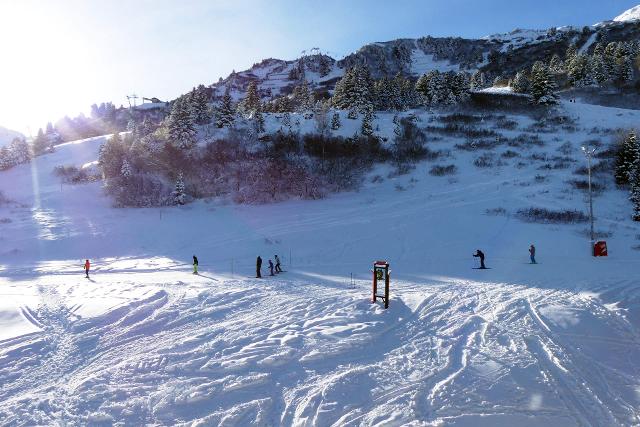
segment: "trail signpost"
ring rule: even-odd
[[[381,299],[384,303],[385,310],[389,305],[389,294],[390,276],[389,263],[385,261],[376,261],[373,266],[373,281],[372,298],[371,302],[375,303],[377,299]],[[384,281],[384,295],[378,295],[378,281]]]

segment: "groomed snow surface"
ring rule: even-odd
[[[578,120],[578,131],[539,134],[546,146],[497,147],[496,154],[511,148],[521,155],[493,168],[476,168],[472,162],[481,152],[462,152],[452,146],[466,141],[450,137],[430,142],[431,149],[452,150],[450,158],[419,164],[411,174],[393,177],[388,166],[377,167],[359,192],[338,194],[320,201],[294,201],[264,206],[240,206],[220,201],[200,201],[177,209],[112,209],[97,183],[73,186],[60,183],[51,173],[55,165],[83,165],[95,160],[102,137],[59,146],[54,153],[0,174],[0,190],[14,202],[0,207],[0,419],[2,425],[280,425],[627,426],[640,424],[640,290],[638,286],[638,226],[629,220],[630,207],[623,192],[611,188],[595,200],[598,231],[609,234],[609,258],[593,259],[588,254],[587,225],[548,225],[523,223],[510,213],[530,206],[586,210],[584,194],[567,186],[573,169],[583,165],[579,147],[594,126],[617,128],[639,123],[637,112],[571,103],[561,107]],[[369,302],[371,267],[377,258],[390,261],[392,272],[390,308]],[[531,154],[556,155],[559,145],[572,141],[575,165],[567,170],[539,170]],[[253,278],[255,257],[259,254],[266,260],[279,253],[287,271],[275,277]],[[428,174],[434,164],[456,164],[459,173],[446,178]],[[474,270],[477,260],[470,256],[478,247],[486,253],[489,270]],[[532,120],[513,116],[519,129],[503,132],[506,137],[518,135]],[[529,265],[527,249],[532,242],[537,246],[539,265]],[[86,257],[93,261],[92,279],[85,279],[81,267]],[[191,275],[190,258],[195,254],[200,258],[200,276]],[[392,116],[378,115],[379,126],[389,126]],[[505,208],[507,215],[487,215],[487,209]],[[422,126],[435,113],[419,113]]]

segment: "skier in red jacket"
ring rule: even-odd
[[[85,261],[84,267],[86,275],[86,278],[89,278],[90,262],[87,258]]]

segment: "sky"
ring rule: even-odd
[[[111,101],[118,105],[127,104],[126,94],[172,99],[199,84],[211,84],[235,70],[244,70],[265,58],[293,59],[314,47],[339,59],[367,43],[405,37],[438,36],[480,37],[519,28],[544,28],[567,25],[583,26],[609,19],[638,4],[640,0],[332,0],[242,0],[224,1],[208,0],[0,0],[0,125],[27,134],[34,134],[49,121],[88,112],[90,104]]]

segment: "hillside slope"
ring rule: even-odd
[[[24,135],[23,135],[19,132],[8,129],[0,126],[0,147],[2,147],[8,144],[16,138],[24,138]]]
[[[597,232],[607,235],[610,257],[596,260],[588,256],[587,224],[531,224],[518,219],[517,210],[532,207],[586,210],[585,194],[568,184],[584,161],[578,145],[639,121],[639,112],[565,102],[561,112],[571,123],[538,126],[529,116],[488,117],[474,126],[499,131],[498,145],[465,150],[466,138],[430,132],[430,149],[450,152],[437,160],[418,164],[408,175],[395,176],[387,165],[376,168],[359,192],[343,193],[319,201],[295,201],[263,206],[238,206],[219,200],[201,201],[183,207],[155,209],[113,209],[97,184],[67,185],[51,174],[59,164],[82,166],[95,160],[103,137],[66,144],[28,164],[0,173],[0,189],[10,201],[0,207],[0,290],[5,297],[0,304],[0,417],[5,425],[28,424],[108,425],[112,423],[186,425],[491,425],[564,426],[633,425],[640,422],[640,373],[635,359],[640,349],[640,294],[636,281],[640,227],[629,220],[630,207],[624,193],[613,188],[610,177],[601,174],[595,179],[609,188],[596,197]],[[387,311],[369,302],[371,262],[386,258],[392,267],[391,304]],[[277,253],[284,259],[285,274],[254,280],[254,257],[272,258]],[[416,111],[421,126],[440,126],[442,113]],[[455,164],[457,174],[433,177],[428,171],[435,165]],[[487,254],[488,271],[474,270],[478,262],[470,255],[479,247]],[[80,268],[85,257],[93,261],[92,279],[84,279]],[[537,245],[539,265],[528,265],[527,247]],[[195,253],[200,259],[200,276],[191,275],[189,261]],[[380,114],[376,121],[385,132],[392,116]],[[473,163],[482,156],[492,167],[477,167]],[[517,123],[500,128],[506,119]]]
[[[484,72],[488,82],[497,77],[512,78],[518,71],[529,70],[536,61],[548,62],[555,53],[564,58],[568,48],[573,45],[583,54],[592,53],[597,42],[627,42],[640,41],[640,27],[636,24],[639,5],[613,19],[580,28],[569,26],[546,29],[516,29],[506,34],[494,34],[478,39],[468,39],[457,37],[445,37],[441,38],[428,36],[416,39],[399,39],[368,44],[341,59],[332,58],[316,49],[294,60],[266,59],[247,70],[235,72],[211,85],[214,97],[221,97],[228,87],[236,100],[243,96],[250,81],[256,81],[263,99],[289,94],[302,79],[306,80],[317,93],[331,92],[345,71],[357,64],[366,66],[374,78],[391,77],[398,73],[414,79],[431,70],[446,71],[465,71],[471,73],[477,70]]]

